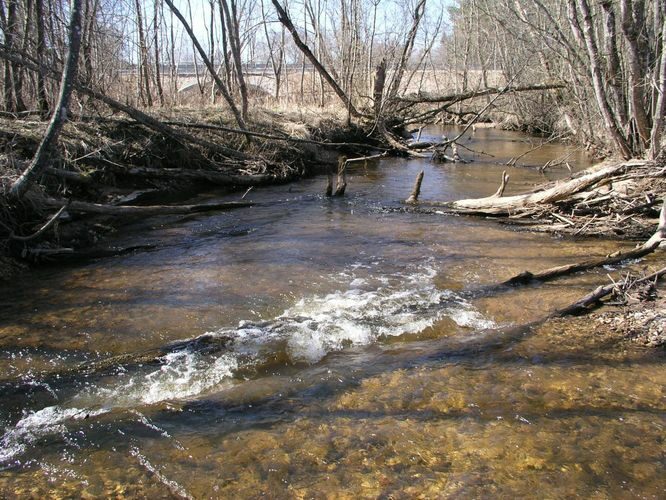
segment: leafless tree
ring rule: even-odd
[[[69,50],[68,48],[60,85],[60,93],[50,122],[46,132],[30,164],[17,180],[13,183],[10,189],[10,195],[19,199],[29,188],[33,180],[38,177],[48,164],[54,145],[57,141],[61,130],[67,118],[70,97],[77,77],[78,62],[81,42],[81,0],[72,0],[70,8],[70,20],[68,28]]]

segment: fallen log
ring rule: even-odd
[[[254,206],[254,202],[224,202],[200,204],[180,205],[174,205],[120,206],[92,203],[72,200],[69,203],[67,210],[75,213],[91,213],[105,215],[119,215],[144,216],[167,215],[176,215],[215,211],[228,210]],[[44,206],[49,207],[61,206],[66,202],[51,198],[43,198],[36,201]]]
[[[552,204],[570,197],[618,174],[637,166],[644,166],[649,162],[641,160],[636,160],[619,163],[604,164],[595,168],[587,170],[583,175],[570,180],[557,183],[550,188],[529,193],[504,197],[491,196],[483,198],[465,199],[448,202],[421,202],[429,205],[445,207],[454,213],[460,213],[480,215],[508,216],[517,211],[536,205]]]
[[[44,172],[45,174],[78,184],[88,185],[92,183],[93,179],[88,175],[87,175],[72,171],[53,167],[47,167]]]
[[[643,245],[636,249],[625,252],[616,252],[605,257],[587,260],[581,262],[550,268],[546,270],[535,273],[525,271],[503,282],[502,285],[509,285],[513,286],[521,284],[525,284],[536,281],[543,282],[548,281],[566,275],[607,265],[612,265],[620,263],[624,261],[641,258],[655,251],[660,246],[660,241],[654,241],[648,245]]]
[[[453,104],[471,99],[501,93],[501,94],[530,91],[539,91],[566,88],[564,82],[556,82],[554,83],[542,83],[529,85],[500,87],[492,87],[460,93],[444,95],[435,95],[424,93],[407,95],[402,97],[398,97],[399,101],[412,104],[433,103],[442,103]]]
[[[597,287],[595,290],[589,293],[575,302],[550,314],[546,319],[584,314],[603,305],[601,299],[614,293],[618,293],[624,291],[633,286],[657,281],[666,274],[666,268],[663,268],[658,271],[642,278],[630,281],[629,278],[621,281]]]
[[[655,251],[666,239],[666,198],[662,207],[658,226],[654,234],[644,243],[635,249],[623,252],[618,251],[601,258],[591,259],[576,263],[550,268],[541,272],[533,273],[525,271],[500,284],[512,286],[526,284],[535,281],[544,282],[554,279],[558,277],[607,265],[612,265],[620,263],[624,261],[641,258]]]
[[[164,121],[163,124],[181,127],[188,128],[226,132],[236,134],[249,135],[253,137],[263,138],[268,140],[289,142],[305,144],[311,144],[326,147],[338,148],[347,147],[352,147],[365,148],[379,150],[386,150],[386,148],[367,144],[348,142],[327,142],[308,139],[296,138],[288,136],[282,136],[253,131],[245,131],[235,128],[218,125],[210,124],[193,123],[178,121]]]
[[[269,183],[276,179],[270,175],[232,175],[210,170],[198,170],[175,168],[156,168],[131,166],[122,172],[129,175],[154,178],[161,178],[197,181],[203,181],[218,185],[255,186]]]

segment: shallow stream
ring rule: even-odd
[[[631,246],[613,241],[560,239],[552,235],[528,233],[493,221],[407,209],[403,204],[420,169],[426,170],[421,199],[444,200],[493,194],[505,168],[511,176],[507,194],[522,191],[540,182],[570,175],[564,165],[545,170],[505,167],[506,161],[533,147],[537,139],[510,132],[479,130],[463,144],[493,157],[460,150],[473,163],[433,165],[426,160],[389,159],[351,166],[346,197],[327,200],[322,177],[256,190],[247,196],[259,205],[230,212],[150,219],[136,223],[110,242],[116,246],[156,243],[154,250],[72,266],[47,268],[0,289],[0,497],[255,497],[286,498],[435,497],[663,497],[666,486],[665,462],[666,414],[664,354],[598,339],[588,318],[522,327],[569,303],[622,270],[604,269],[540,285],[489,292],[487,287],[527,269],[534,271]],[[586,157],[551,143],[520,160],[537,166],[565,155],[573,168],[587,167]],[[202,200],[238,199],[238,195],[211,194]],[[431,128],[422,137],[435,139],[443,130]],[[117,355],[113,363],[92,365]],[[654,265],[650,257],[639,265]]]

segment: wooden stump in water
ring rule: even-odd
[[[338,167],[337,180],[337,184],[334,196],[343,196],[347,185],[346,178],[346,171],[347,157],[343,156],[339,159]]]
[[[418,202],[418,198],[420,194],[421,185],[423,180],[424,175],[424,171],[422,169],[417,176],[414,184],[413,189],[410,195],[405,202],[409,204],[414,204]]]
[[[347,156],[341,156],[338,161],[337,178],[335,192],[333,189],[333,180],[334,174],[330,171],[328,172],[327,185],[325,193],[328,198],[332,196],[336,197],[343,196],[347,185],[346,178],[346,165],[348,161]]]

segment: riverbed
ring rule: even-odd
[[[474,161],[467,164],[432,164],[426,159],[385,159],[350,166],[346,196],[326,198],[324,176],[254,190],[247,196],[258,205],[229,212],[138,220],[106,243],[112,245],[155,244],[154,250],[76,265],[47,267],[0,289],[0,492],[7,497],[103,497],[268,498],[465,497],[662,497],[665,489],[666,364],[663,353],[597,338],[591,320],[538,322],[548,313],[571,302],[622,271],[610,268],[522,288],[489,288],[526,269],[534,271],[631,247],[629,242],[566,239],[523,231],[491,220],[446,215],[436,208],[415,210],[403,204],[420,169],[425,171],[421,200],[443,200],[490,195],[497,189],[504,169],[511,175],[506,195],[570,175],[565,163],[545,170],[505,166],[507,161],[534,147],[539,139],[512,132],[483,129],[465,139],[461,155]],[[588,158],[559,144],[548,144],[518,161],[536,166],[563,157],[573,170],[589,166]],[[193,201],[236,201],[240,195],[211,192]],[[158,361],[121,362],[160,348]],[[98,370],[85,368],[116,355],[119,362]],[[429,128],[421,139],[432,140],[452,130]],[[654,256],[638,264],[650,268]]]

